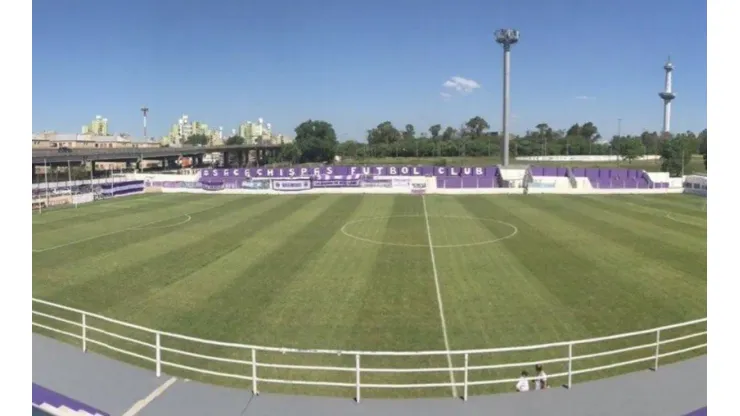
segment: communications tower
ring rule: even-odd
[[[663,133],[670,133],[671,115],[671,102],[675,99],[675,95],[672,90],[672,75],[673,67],[670,56],[663,67],[665,71],[665,87],[664,91],[659,93],[659,97],[663,100]]]

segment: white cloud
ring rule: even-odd
[[[595,98],[595,97],[583,95],[580,95],[575,97],[576,100],[594,100]]]
[[[440,92],[440,96],[445,100],[447,100],[451,98],[451,94],[444,92]]]
[[[479,83],[471,79],[467,79],[459,76],[452,77],[443,84],[443,87],[457,91],[461,93],[469,93],[476,89],[480,88],[481,86]]]

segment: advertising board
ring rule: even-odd
[[[220,191],[225,189],[225,186],[223,182],[219,182],[221,183],[202,183],[202,188],[203,190],[212,191]]]
[[[94,201],[94,193],[86,193],[84,194],[78,194],[73,196],[72,201],[75,204],[80,204],[92,202]]]
[[[411,193],[413,194],[417,194],[421,195],[426,193],[426,183],[421,182],[417,182],[415,183],[411,183]]]
[[[265,190],[270,189],[270,180],[246,180],[241,182],[241,188],[244,189],[261,190]]]
[[[64,195],[66,196],[59,196],[49,197],[48,200],[48,206],[58,206],[70,204],[72,203],[72,197],[68,195]]]
[[[285,191],[296,191],[307,190],[311,189],[311,180],[290,180],[288,181],[273,181],[272,186],[274,190]]]

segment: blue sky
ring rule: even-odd
[[[691,0],[521,0],[506,2],[487,0],[377,0],[366,2],[347,0],[272,0],[268,1],[188,0],[67,1],[33,0],[33,131],[76,132],[97,114],[108,118],[111,130],[141,136],[141,105],[150,107],[149,135],[163,136],[182,113],[229,132],[241,122],[262,117],[273,124],[275,131],[292,135],[296,125],[309,118],[331,121],[341,139],[365,139],[365,131],[388,119],[401,128],[409,122],[422,132],[435,123],[457,127],[472,116],[482,115],[495,131],[501,127],[502,50],[493,40],[493,30],[504,27],[519,28],[522,40],[512,51],[512,129],[519,134],[541,122],[565,129],[575,122],[594,121],[604,136],[616,134],[618,117],[622,119],[622,133],[661,129],[662,105],[657,93],[663,89],[664,77],[662,66],[669,53],[674,63],[673,131],[700,130],[706,127],[706,2]],[[456,76],[475,81],[480,87],[467,92],[443,87],[445,82]]]

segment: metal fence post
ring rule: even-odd
[[[660,335],[661,331],[659,328],[656,332],[656,347],[655,352],[654,371],[657,371],[659,363],[660,347]]]
[[[571,389],[572,385],[572,368],[573,348],[573,344],[571,343],[569,344],[568,345],[568,389]]]
[[[463,400],[467,402],[468,396],[468,391],[469,363],[469,354],[465,352],[464,359],[464,365],[465,369],[464,376],[464,385]]]
[[[356,368],[356,402],[360,404],[361,396],[361,384],[360,378],[361,374],[360,363],[360,354],[356,354],[355,356]]]
[[[256,353],[256,349],[252,348],[251,352],[252,372],[252,390],[254,395],[258,395],[257,384],[257,370]]]
[[[156,377],[160,377],[161,375],[161,339],[160,334],[161,333],[157,332],[155,333],[156,343],[155,357],[156,361]]]
[[[87,338],[86,334],[87,330],[86,317],[86,315],[83,311],[81,319],[82,331],[82,348],[83,352],[87,352]]]

